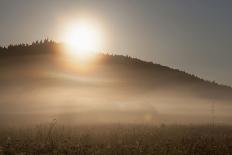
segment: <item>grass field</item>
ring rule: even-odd
[[[122,125],[118,124],[96,125],[59,126],[55,122],[45,125],[39,125],[35,127],[27,128],[5,128],[0,130],[0,146],[1,154],[21,154],[19,155],[28,154],[61,154],[94,155],[165,155],[169,154],[174,155],[195,155],[199,154],[206,155],[228,155],[232,154],[232,126],[217,126],[203,125],[195,126],[162,125],[158,126],[148,125]]]

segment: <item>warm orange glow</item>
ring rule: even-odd
[[[88,24],[84,22],[79,22],[81,23],[74,23],[66,27],[63,38],[63,40],[67,48],[67,54],[71,55],[73,57],[77,57],[83,61],[83,60],[88,59],[93,56],[96,52],[100,50],[102,42],[102,38],[99,30],[92,24]]]
[[[103,27],[100,21],[93,18],[89,18],[84,16],[83,17],[79,17],[75,19],[68,19],[68,18],[63,21],[62,20],[60,31],[59,40],[63,43],[61,55],[60,59],[59,64],[64,67],[69,71],[81,73],[85,73],[94,72],[94,68],[95,68],[93,64],[97,61],[97,53],[101,51],[102,51],[103,47],[105,43],[105,35],[103,35]]]

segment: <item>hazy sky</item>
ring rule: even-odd
[[[5,46],[11,43],[15,43],[30,42],[48,37],[58,41],[61,28],[66,19],[77,19],[82,16],[82,18],[87,17],[98,21],[102,27],[105,37],[106,42],[103,49],[113,53],[126,54],[140,58],[144,60],[154,61],[162,64],[181,69],[207,79],[214,80],[220,83],[232,85],[232,60],[232,0],[85,0],[81,1],[75,0],[0,0],[0,45]]]

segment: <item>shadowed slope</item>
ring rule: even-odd
[[[62,45],[51,41],[45,40],[45,41],[33,43],[32,45],[17,45],[6,48],[0,48],[0,70],[1,74],[0,81],[0,93],[1,100],[0,104],[1,114],[4,122],[20,118],[24,122],[28,116],[33,115],[34,121],[55,117],[66,122],[137,122],[154,122],[203,123],[211,121],[211,103],[217,104],[217,122],[229,123],[231,119],[231,114],[232,88],[212,82],[206,81],[188,73],[150,62],[146,62],[132,57],[118,55],[98,54],[93,62],[91,60],[91,67],[85,70],[79,70],[77,61],[64,57]]]

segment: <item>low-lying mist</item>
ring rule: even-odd
[[[143,62],[139,60],[121,56],[99,55],[99,60],[93,63],[91,67],[81,70],[75,69],[75,64],[71,69],[69,65],[61,64],[68,61],[53,55],[45,54],[33,56],[18,56],[1,58],[0,69],[1,74],[0,81],[0,117],[1,125],[9,126],[28,125],[44,123],[49,122],[53,119],[57,119],[59,123],[72,125],[77,124],[119,123],[150,124],[201,124],[218,123],[229,124],[232,117],[231,92],[230,88],[207,82],[196,77],[192,77],[188,74],[159,65],[151,63]]]

